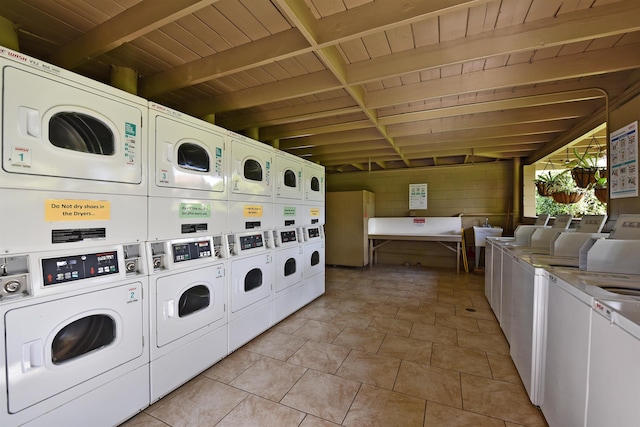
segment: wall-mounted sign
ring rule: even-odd
[[[426,183],[422,184],[409,184],[409,210],[427,209],[427,184]]]
[[[611,133],[609,149],[610,153],[610,163],[609,180],[608,185],[611,198],[638,197],[638,120],[628,125]]]

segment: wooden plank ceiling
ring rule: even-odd
[[[640,0],[170,0],[2,0],[0,14],[17,26],[21,51],[104,82],[109,82],[112,64],[137,70],[139,95],[195,116],[214,114],[217,125],[248,135],[325,166],[329,173],[488,162],[521,157],[524,164],[565,161],[568,144],[606,146],[606,103],[611,108],[640,92]]]

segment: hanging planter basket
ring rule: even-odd
[[[551,196],[550,185],[549,183],[545,182],[535,182],[536,187],[537,191],[540,196],[547,197]]]
[[[584,194],[580,193],[573,193],[558,192],[550,194],[556,203],[565,204],[571,204],[579,202],[583,198]]]
[[[576,185],[580,188],[584,189],[588,187],[596,182],[596,176],[597,168],[584,168],[576,167],[571,170],[571,174]]]
[[[602,203],[607,203],[608,199],[608,188],[594,188],[594,194],[597,199]]]

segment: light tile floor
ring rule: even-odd
[[[142,426],[230,426],[319,427],[323,426],[484,427],[546,426],[539,410],[530,403],[509,355],[509,347],[484,296],[484,278],[477,275],[408,267],[377,266],[373,269],[326,268],[326,294],[286,319],[127,422],[125,427]]]

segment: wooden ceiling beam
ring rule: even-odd
[[[51,61],[64,68],[71,69],[121,45],[144,35],[167,24],[216,2],[218,0],[175,0],[160,2],[153,0],[144,0],[128,8],[119,14],[78,37],[54,52],[51,57]]]
[[[373,127],[373,124],[368,120],[354,120],[356,121],[351,121],[320,125],[318,126],[296,127],[292,129],[285,125],[260,129],[260,140],[283,139],[298,137],[301,135],[314,135],[353,130],[365,129]]]
[[[281,140],[280,145],[280,149],[293,149],[301,147],[309,147],[331,145],[341,144],[353,142],[381,139],[381,137],[375,128],[368,128],[366,129],[352,130],[327,134],[315,135],[297,138]]]

